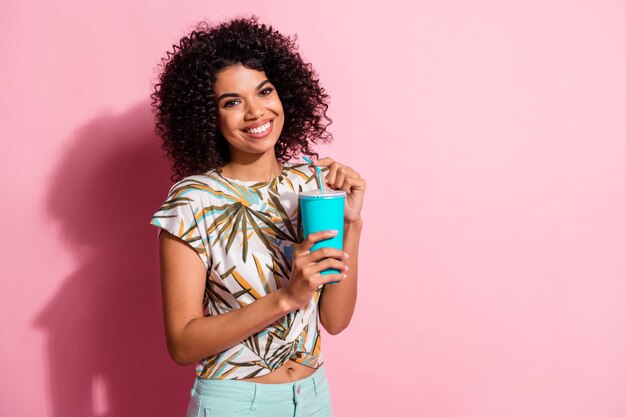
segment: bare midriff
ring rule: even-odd
[[[241,379],[243,381],[258,383],[262,383],[273,384],[294,382],[312,375],[317,370],[314,368],[308,367],[291,360],[285,363],[285,364],[268,374],[260,377]]]

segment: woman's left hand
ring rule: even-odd
[[[361,220],[361,211],[366,185],[365,181],[354,169],[335,161],[330,158],[326,157],[313,162],[313,166],[328,166],[328,171],[326,174],[326,182],[325,186],[329,186],[333,189],[345,191],[347,195],[345,209],[345,223],[351,223]]]

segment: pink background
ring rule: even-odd
[[[332,98],[335,142],[320,151],[357,169],[368,182],[357,310],[350,328],[324,343],[336,416],[517,417],[626,417],[626,163],[626,3],[615,1],[431,1],[359,2],[155,1],[57,2],[4,0],[0,17],[0,113],[3,140],[0,163],[2,177],[1,326],[0,413],[4,416],[72,417],[184,415],[194,367],[179,367],[170,360],[165,349],[159,291],[156,229],[147,223],[169,188],[169,171],[152,128],[148,97],[159,59],[199,19],[217,20],[253,12],[285,34],[298,34],[302,55],[313,63]]]

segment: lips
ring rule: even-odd
[[[250,129],[259,127],[265,124],[269,121],[270,121],[274,120],[271,118],[270,119],[266,119],[256,123],[251,124],[247,126],[243,129],[241,130],[248,130]]]
[[[246,127],[246,130],[242,130],[243,133],[250,137],[255,138],[257,139],[266,137],[268,135],[272,132],[274,124],[274,119],[269,119]],[[254,133],[246,131],[247,130],[251,129],[258,128],[268,123],[269,121],[269,127],[265,131],[258,133]]]

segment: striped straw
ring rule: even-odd
[[[323,193],[324,191],[324,185],[323,183],[321,170],[318,166],[314,166],[315,170],[316,169],[319,185],[320,183],[320,188]],[[311,159],[305,156],[301,157],[308,163],[312,165],[313,165],[313,163]]]

